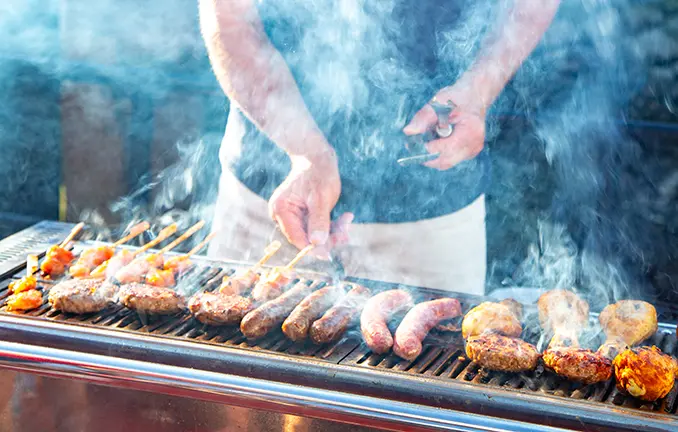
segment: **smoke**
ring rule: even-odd
[[[488,114],[487,137],[494,173],[488,196],[488,282],[491,288],[507,285],[553,288],[577,287],[601,304],[623,298],[649,296],[648,268],[656,262],[677,252],[656,234],[673,223],[676,178],[660,176],[672,167],[658,168],[625,126],[630,100],[646,87],[650,57],[672,55],[661,15],[653,17],[650,3],[619,0],[563,0],[559,13],[544,38]],[[206,88],[205,100],[221,105],[197,28],[197,6],[178,0],[160,2],[112,1],[46,1],[9,0],[0,5],[0,37],[13,52],[0,52],[0,131],[8,156],[0,159],[0,167],[9,195],[18,196],[30,188],[36,196],[22,200],[18,208],[36,208],[35,202],[48,203],[42,208],[55,208],[59,173],[60,80],[91,81],[111,89],[112,100],[127,100],[112,117],[123,123],[123,140],[132,139],[124,150],[140,156],[138,175],[154,156],[138,152],[137,146],[153,125],[153,115],[144,105],[160,105],[167,94],[177,89]],[[314,67],[298,80],[312,102],[325,108],[317,121],[335,135],[352,134],[351,118],[366,123],[389,117],[397,131],[436,89],[453,83],[471,63],[496,15],[507,12],[498,1],[471,1],[450,16],[438,16],[426,1],[405,10],[402,1],[292,1],[271,2],[272,35],[294,35],[294,25],[311,25],[285,60],[292,63],[313,52]],[[206,127],[177,138],[177,162],[162,172],[135,179],[128,197],[106,196],[108,210],[125,226],[146,218],[160,226],[176,220],[186,227],[198,219],[210,219],[220,171],[215,157],[225,111],[215,106],[205,111]],[[363,150],[352,155],[357,162],[381,157],[394,145],[389,131],[376,130],[356,144]],[[78,208],[77,214],[101,229],[102,238],[112,235],[109,213]],[[107,111],[110,100],[93,94],[84,101],[83,121],[97,121],[88,114]],[[417,59],[399,57],[400,44],[435,43],[435,50],[423,50]],[[395,35],[423,30],[430,33],[431,39],[404,41]],[[418,72],[411,64],[438,64],[435,78]],[[403,10],[421,26],[404,27]],[[375,99],[393,101],[382,110],[370,104]],[[656,98],[673,109],[671,99],[657,93]],[[21,87],[21,77],[31,76],[31,84]],[[174,115],[184,118],[188,110],[178,110]],[[55,213],[40,215],[54,220]],[[389,175],[376,169],[375,176]],[[658,227],[647,235],[648,226]]]

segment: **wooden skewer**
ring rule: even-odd
[[[190,228],[184,233],[172,242],[159,251],[157,255],[161,255],[169,251],[175,247],[179,244],[187,239],[200,229],[205,225],[205,221],[200,221]]]
[[[316,246],[314,244],[310,244],[300,251],[295,258],[292,259],[288,265],[284,267],[284,270],[290,270],[306,255]]]
[[[133,257],[138,255],[146,251],[161,242],[175,233],[177,229],[177,225],[174,223],[161,230],[156,238],[150,241],[140,248],[133,252]]]
[[[39,266],[39,259],[37,255],[33,254],[28,254],[27,257],[26,276],[32,276],[38,270]]]
[[[282,245],[279,241],[274,241],[266,247],[264,251],[265,255],[253,266],[252,266],[251,270],[257,270],[275,255]]]
[[[211,232],[205,239],[199,243],[184,256],[189,257],[190,257],[201,250],[204,247],[215,237],[217,233],[215,232]]]
[[[123,244],[127,242],[141,234],[150,228],[150,223],[144,221],[136,225],[131,228],[129,234],[123,237],[117,241],[112,245],[114,248]]]
[[[83,229],[85,225],[84,222],[80,222],[74,227],[66,238],[59,246],[59,247],[64,248],[68,245],[79,232]]]

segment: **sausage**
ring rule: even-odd
[[[351,289],[345,297],[336,305],[331,308],[319,319],[314,322],[309,331],[310,338],[314,343],[319,344],[329,343],[339,338],[359,315],[363,307],[371,295],[371,290],[359,285]]]
[[[308,335],[309,329],[314,320],[321,316],[325,311],[333,305],[346,294],[344,289],[339,286],[328,286],[310,294],[300,303],[296,306],[292,312],[282,324],[282,331],[288,338],[296,342],[306,339]]]
[[[361,331],[364,339],[368,347],[374,352],[378,354],[382,354],[388,351],[393,345],[393,338],[386,322],[394,315],[412,307],[413,300],[410,294],[406,291],[398,289],[383,292],[373,297],[367,301],[361,315]]]
[[[395,333],[393,349],[395,354],[404,359],[412,361],[418,357],[422,350],[422,342],[430,330],[436,326],[440,321],[453,318],[461,315],[461,305],[457,299],[447,298],[436,299],[418,304],[408,312],[400,324]]]
[[[254,339],[259,338],[265,335],[277,325],[281,324],[298,303],[311,293],[315,288],[312,286],[307,286],[303,281],[298,283],[288,291],[276,298],[265,303],[256,309],[248,313],[241,322],[240,327],[241,331],[247,338]]]

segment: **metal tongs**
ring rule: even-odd
[[[432,154],[427,152],[426,147],[426,143],[436,139],[449,137],[453,131],[453,126],[450,121],[450,115],[457,106],[450,100],[445,103],[441,103],[434,97],[428,104],[432,107],[437,117],[437,124],[435,128],[422,134],[409,136],[407,139],[406,149],[414,155],[406,157],[397,160],[398,164],[405,166],[424,163],[436,159],[439,155],[439,153]]]

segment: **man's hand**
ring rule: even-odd
[[[334,246],[348,241],[348,227],[354,216],[349,213],[344,214],[336,221],[331,223],[330,214],[337,202],[341,191],[341,185],[336,158],[333,152],[326,151],[311,158],[303,156],[291,156],[292,168],[287,178],[274,192],[269,202],[269,212],[274,221],[278,224],[286,238],[300,250],[311,243],[320,246],[313,254],[327,259],[328,251]]]
[[[453,132],[449,137],[430,141],[427,145],[427,151],[432,154],[438,153],[439,157],[422,165],[439,170],[448,170],[463,161],[473,159],[483,149],[485,136],[485,113],[479,104],[467,100],[463,92],[453,86],[440,90],[435,96],[437,100],[443,102],[452,101],[456,106],[450,117],[450,121],[454,128]],[[427,104],[417,112],[411,121],[402,131],[407,135],[415,135],[424,133],[437,125],[437,117],[432,107]]]

